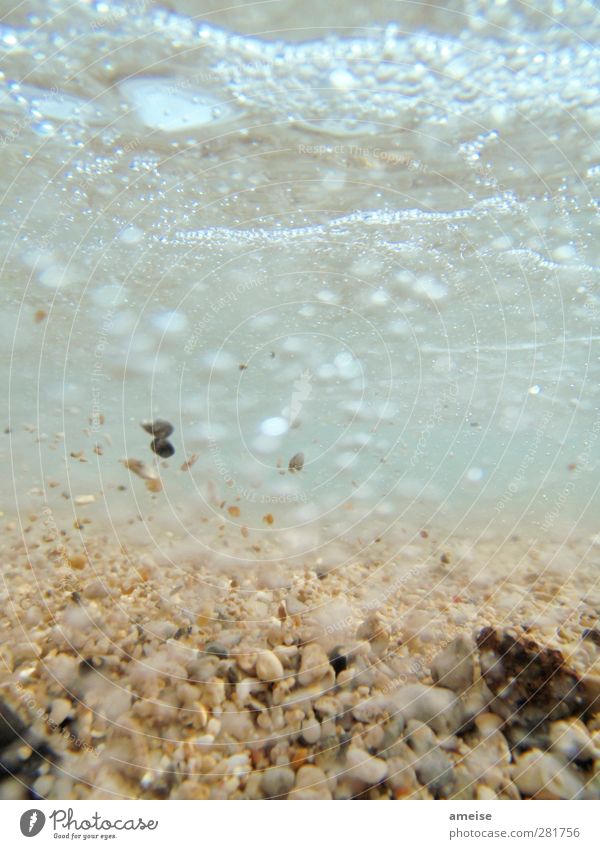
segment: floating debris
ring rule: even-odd
[[[162,419],[156,419],[153,421],[145,421],[141,422],[141,427],[148,433],[157,439],[165,439],[173,433],[174,429],[171,423]]]
[[[180,470],[183,471],[187,471],[196,463],[199,458],[199,454],[194,453],[181,465]]]
[[[96,501],[95,495],[91,494],[85,495],[77,496],[74,500],[75,505],[86,505],[92,503]]]
[[[298,472],[302,470],[304,465],[305,458],[304,453],[298,451],[290,460],[288,466],[288,470],[291,472]]]
[[[141,478],[147,481],[153,481],[158,480],[158,475],[155,469],[151,466],[137,459],[131,458],[123,458],[120,462],[129,470]]]
[[[166,458],[171,457],[175,453],[175,449],[171,443],[167,439],[161,438],[156,438],[150,443],[151,450],[156,454],[162,458]]]

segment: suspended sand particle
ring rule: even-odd
[[[199,454],[194,453],[181,465],[180,470],[183,471],[187,471],[196,463],[199,458]]]
[[[131,458],[123,458],[120,462],[129,470],[141,478],[147,481],[154,481],[158,480],[158,475],[155,469],[147,464],[137,459]]]
[[[228,513],[233,517],[239,517],[240,515],[240,508],[236,506],[232,506],[228,507]]]
[[[175,453],[175,449],[169,441],[161,438],[162,439],[154,439],[150,445],[152,451],[162,458],[166,458],[170,457]]]
[[[305,457],[303,452],[297,452],[290,460],[288,466],[288,470],[291,472],[301,471],[303,469]]]
[[[92,493],[88,495],[84,495],[78,496],[73,500],[76,505],[85,505],[93,503],[96,499]]]
[[[141,427],[148,433],[157,439],[165,439],[173,433],[174,429],[171,423],[166,420],[158,418],[152,421],[148,420],[141,422]]]

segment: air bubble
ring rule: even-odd
[[[286,433],[289,427],[289,424],[287,420],[281,417],[272,417],[266,419],[261,423],[260,428],[261,432],[266,436],[278,436]]]

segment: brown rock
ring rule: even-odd
[[[546,720],[555,720],[582,712],[587,701],[583,685],[575,672],[567,667],[560,651],[541,646],[525,634],[486,627],[479,632],[476,639],[480,654],[481,671],[487,685],[497,699],[496,712],[502,712],[503,718],[529,725],[535,725]]]

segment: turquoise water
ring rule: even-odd
[[[600,178],[598,12],[591,6],[453,3],[442,9],[381,3],[360,11],[345,3],[323,9],[280,4],[199,15],[190,3],[168,12],[153,3],[29,3],[27,9],[4,9],[0,98],[2,114],[2,369],[9,400],[2,450],[6,475],[2,507],[8,517],[47,507],[58,526],[85,518],[116,535],[196,537],[199,516],[227,526],[226,546],[245,546],[246,533],[268,535],[274,545],[300,552],[339,538],[349,541],[403,528],[546,537],[597,533],[599,405],[598,182]],[[160,416],[173,422],[175,457],[159,462],[139,422]],[[150,489],[122,460],[147,463],[161,482]],[[289,459],[304,453],[303,470],[289,472]]]

